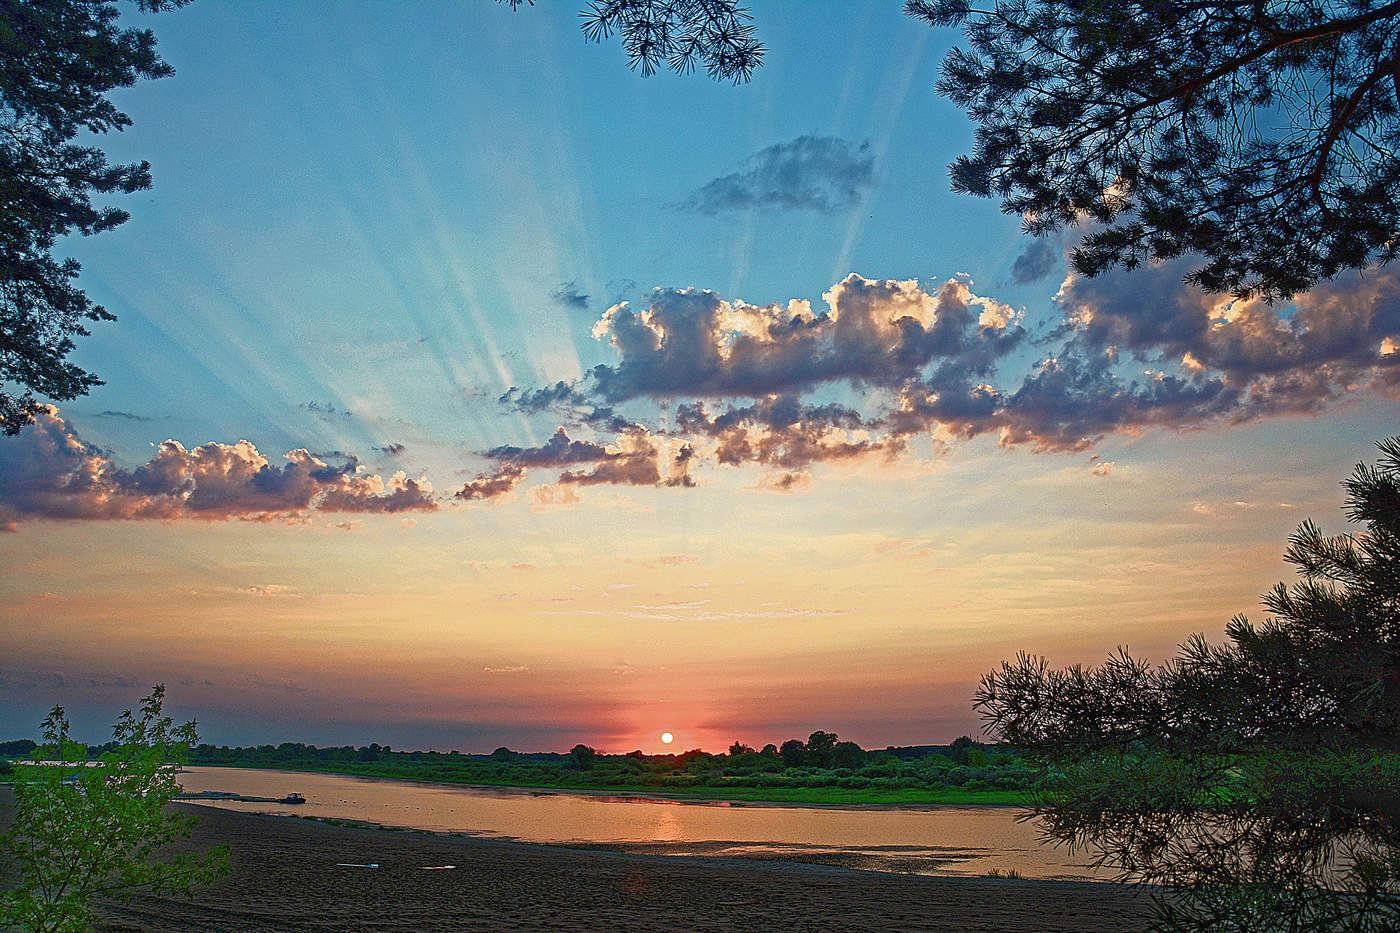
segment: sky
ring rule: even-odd
[[[629,71],[617,43],[588,44],[569,4],[202,2],[144,18],[177,74],[114,94],[134,126],[101,142],[113,160],[150,160],[154,188],[120,199],[132,219],[114,231],[60,244],[82,264],[81,286],[119,320],[95,325],[70,358],[107,381],[88,396],[58,404],[0,450],[0,738],[31,736],[56,702],[92,742],[157,682],[168,684],[167,710],[217,745],[302,742],[464,750],[659,750],[663,730],[682,748],[774,743],[822,729],[869,747],[946,742],[981,729],[971,698],[979,676],[1023,650],[1061,665],[1098,662],[1118,648],[1161,662],[1194,631],[1219,642],[1232,615],[1263,618],[1258,596],[1293,571],[1280,558],[1288,535],[1304,518],[1343,531],[1341,479],[1400,424],[1400,269],[1348,274],[1279,306],[1203,294],[1182,282],[1184,261],[1085,278],[1068,270],[1072,233],[1034,241],[994,202],[951,193],[945,166],[972,145],[972,123],[934,91],[940,62],[958,35],[904,18],[896,1],[751,4],[767,57],[748,85]]]

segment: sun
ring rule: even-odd
[[[660,736],[660,741],[664,744],[670,745],[674,741],[674,737],[672,733],[668,731],[669,732],[663,732]]]

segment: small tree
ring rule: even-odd
[[[577,770],[591,770],[597,755],[596,750],[589,746],[579,743],[571,749],[569,755],[569,766]]]
[[[976,696],[992,735],[1042,758],[1061,779],[1032,809],[1051,840],[1086,850],[1121,872],[1120,879],[1160,884],[1174,896],[1159,901],[1159,930],[1379,933],[1400,928],[1400,443],[1400,437],[1379,442],[1382,458],[1377,466],[1358,465],[1346,482],[1349,518],[1366,526],[1362,533],[1325,536],[1309,521],[1293,535],[1286,556],[1303,578],[1291,588],[1281,584],[1263,598],[1276,617],[1257,627],[1239,616],[1226,629],[1230,644],[1215,647],[1196,634],[1168,664],[1155,668],[1121,651],[1097,669],[1048,670],[1045,660],[1024,654],[983,677]]]
[[[789,739],[782,743],[777,752],[787,767],[799,767],[807,762],[807,751],[805,743],[797,739]]]
[[[837,734],[817,730],[810,735],[806,744],[807,763],[812,766],[823,768],[828,768],[832,767],[833,754],[838,738]]]
[[[15,821],[0,839],[19,864],[22,880],[19,887],[0,896],[0,924],[36,933],[65,933],[86,930],[94,922],[93,900],[106,895],[127,899],[139,891],[190,896],[195,885],[208,883],[228,872],[226,844],[198,854],[173,855],[162,851],[171,841],[189,836],[197,819],[165,810],[180,788],[175,774],[197,737],[194,720],[177,726],[162,713],[165,685],[158,685],[141,701],[139,714],[124,710],[114,728],[115,751],[105,752],[96,763],[87,762],[86,747],[73,741],[63,707],[55,706],[43,724],[44,744],[32,756],[41,765],[16,785]]]

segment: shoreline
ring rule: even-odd
[[[870,802],[811,801],[717,795],[700,791],[693,794],[682,791],[653,791],[644,788],[568,787],[549,785],[516,785],[455,782],[398,776],[368,775],[327,769],[315,770],[218,764],[192,764],[183,768],[239,770],[289,774],[332,775],[369,781],[395,781],[404,783],[451,788],[462,788],[537,796],[545,796],[557,794],[602,798],[656,800],[666,802],[726,806],[868,810],[923,810],[947,808],[1024,808],[1025,804],[1010,802],[958,802],[954,801]],[[182,802],[200,802],[186,799]]]
[[[760,861],[729,857],[617,853],[430,832],[391,832],[179,803],[179,810],[199,816],[192,838],[175,844],[175,851],[196,851],[213,844],[232,843],[231,874],[187,899],[141,895],[128,902],[102,902],[97,933],[319,933],[474,933],[620,929],[644,931],[763,929],[809,931],[847,930],[877,933],[1137,933],[1152,916],[1147,893],[1102,883],[902,875],[793,861]],[[0,887],[14,882],[14,861],[0,852]],[[0,794],[0,826],[8,823],[11,812],[7,794]]]

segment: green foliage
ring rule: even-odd
[[[1280,584],[1263,600],[1276,615],[1258,627],[1239,617],[1226,628],[1230,644],[1214,647],[1198,634],[1168,664],[1155,668],[1120,651],[1100,667],[1048,671],[1044,659],[1022,655],[983,677],[976,696],[993,735],[1025,748],[1048,768],[1033,810],[1051,838],[1091,852],[1099,863],[1119,868],[1122,880],[1166,885],[1157,929],[1172,931],[1380,931],[1400,928],[1400,437],[1378,443],[1382,456],[1375,466],[1359,465],[1345,483],[1348,518],[1366,525],[1363,533],[1325,536],[1309,521],[1297,529],[1285,554],[1303,579],[1291,587]]]
[[[1027,230],[1037,235],[1088,220],[1100,226],[1074,252],[1073,263],[1084,274],[1189,254],[1204,261],[1187,277],[1208,290],[1284,299],[1342,271],[1393,260],[1400,245],[1400,117],[1394,76],[1400,66],[1400,5],[1369,0],[1251,0],[1247,2],[1004,0],[976,8],[966,0],[908,0],[905,11],[936,26],[963,26],[968,47],[954,49],[945,60],[939,90],[978,122],[974,152],[951,165],[954,190],[1002,199],[1005,211],[1022,215]]]
[[[584,744],[578,744],[571,749],[569,756],[571,766],[581,771],[585,771],[591,768],[597,756],[596,750]]]
[[[98,147],[73,143],[81,135],[119,131],[132,123],[106,96],[111,90],[174,73],[156,53],[151,31],[117,27],[118,7],[106,0],[53,0],[0,4],[0,214],[0,432],[16,434],[40,407],[33,393],[59,400],[74,399],[102,381],[66,360],[76,337],[88,334],[83,322],[114,319],[73,283],[80,266],[74,259],[58,260],[51,254],[58,238],[74,231],[87,235],[112,229],[129,218],[123,209],[93,206],[91,194],[131,193],[151,186],[148,162],[112,166]],[[181,6],[189,0],[138,0],[137,6],[147,12]]]
[[[141,703],[139,713],[124,710],[113,730],[116,748],[90,764],[85,747],[73,741],[63,707],[55,706],[43,724],[44,745],[36,750],[33,758],[44,766],[27,769],[26,780],[15,785],[16,809],[14,822],[0,840],[17,861],[22,877],[19,887],[0,896],[0,926],[14,926],[32,933],[54,933],[85,930],[93,923],[92,902],[99,896],[128,897],[139,890],[190,895],[194,885],[207,883],[227,872],[227,845],[196,855],[173,855],[161,852],[169,842],[188,836],[196,819],[165,811],[179,789],[175,770],[196,738],[194,721],[178,725],[162,714],[164,686],[159,684]]]

